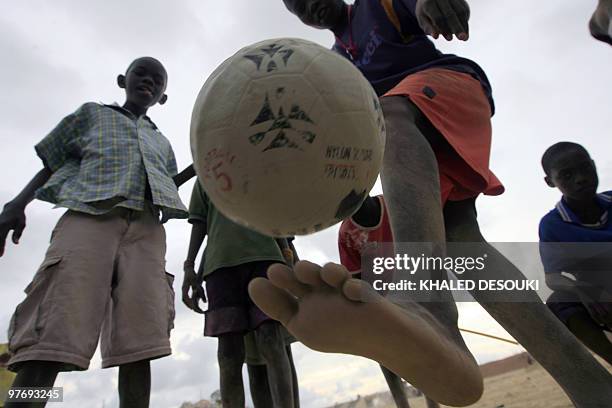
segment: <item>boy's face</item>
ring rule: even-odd
[[[154,58],[144,57],[136,60],[131,64],[124,78],[124,85],[126,93],[126,97],[128,101],[146,109],[161,101],[162,103],[166,99],[164,94],[167,83],[167,74],[165,69],[161,63]]]
[[[305,24],[318,29],[332,29],[338,25],[342,19],[346,5],[343,0],[283,0],[287,8],[301,20]]]
[[[549,186],[558,188],[566,198],[580,201],[592,198],[596,194],[598,186],[598,175],[593,160],[583,151],[574,149],[559,153],[553,160],[550,169],[550,173],[545,179]]]

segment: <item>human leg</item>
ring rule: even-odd
[[[264,312],[283,323],[298,339],[308,346],[321,351],[349,353],[369,357],[383,364],[442,403],[461,405],[473,403],[482,394],[482,378],[475,361],[463,342],[457,327],[457,310],[448,293],[438,294],[449,301],[417,304],[407,299],[394,299],[395,305],[372,292],[367,283],[348,279],[345,269],[328,265],[322,270],[306,262],[296,267],[295,274],[280,267],[273,267],[269,270],[270,284],[259,279],[251,283],[251,295]],[[387,142],[382,174],[383,186],[396,240],[400,242],[416,242],[444,244],[445,238],[436,158],[428,140],[416,124],[420,112],[404,97],[389,97],[382,100],[387,128]],[[374,301],[361,304],[364,293]],[[413,345],[410,350],[406,350],[405,341],[409,338]],[[287,297],[279,288],[292,293],[294,297]],[[332,281],[321,284],[323,274]],[[443,271],[438,271],[436,278],[444,279]],[[338,340],[356,338],[355,342]]]
[[[280,331],[278,322],[268,321],[261,324],[255,331],[255,336],[258,349],[266,362],[268,374],[268,382],[270,385],[270,390],[275,407],[281,408],[293,408],[293,397],[291,368],[285,347],[285,343]]]
[[[58,374],[62,368],[62,363],[50,361],[27,361],[21,365],[11,387],[53,387]],[[45,408],[46,402],[31,402],[27,403],[9,402],[4,405],[5,408]]]
[[[369,358],[382,364],[441,402],[452,406],[464,406],[476,402],[482,391],[482,378],[472,358],[459,350],[455,342],[445,335],[445,328],[428,312],[415,303],[407,301],[401,308],[377,294],[367,282],[350,278],[347,269],[338,264],[328,264],[323,267],[304,261],[297,264],[293,270],[283,265],[273,265],[268,272],[269,279],[255,279],[250,285],[249,290],[253,298],[266,314],[282,323],[296,338],[309,347],[318,351],[351,354]],[[405,348],[408,340],[411,347]]]
[[[567,327],[578,339],[590,349],[609,363],[607,364],[612,364],[612,343],[605,334],[601,326],[597,325],[587,312],[584,313],[575,314],[568,319]]]
[[[242,333],[229,333],[218,336],[218,350],[217,354],[220,373],[220,389],[223,408],[244,408],[245,404],[244,388],[242,376],[242,366],[244,363],[244,342]]]
[[[109,298],[113,267],[118,239],[124,226],[121,218],[114,214],[98,217],[68,211],[61,217],[52,233],[51,243],[41,267],[26,290],[26,299],[17,307],[9,328],[9,349],[14,353],[7,365],[18,373],[13,386],[18,387],[52,387],[59,371],[86,370],[97,346],[104,315]],[[19,407],[43,407],[45,403],[18,403]]]
[[[381,176],[386,204],[389,210],[389,214],[395,241],[402,243],[436,243],[442,251],[445,240],[444,224],[437,157],[434,152],[450,148],[443,138],[435,129],[416,106],[405,96],[383,97],[381,101],[387,127],[387,135],[383,165]],[[449,293],[439,293],[441,302],[420,302],[420,306],[428,310],[444,327],[446,335],[457,345],[458,350],[473,361],[473,357],[467,349],[459,332],[457,324],[458,316],[456,306]],[[431,279],[445,279],[446,271],[432,271]],[[431,253],[423,255],[444,255]]]
[[[427,408],[440,408],[440,405],[436,402],[431,399],[427,396],[425,394],[424,398],[425,398]]]
[[[142,212],[132,212],[126,219],[127,227],[118,245],[113,277],[110,287],[111,298],[107,308],[106,318],[102,327],[101,344],[102,368],[127,365],[164,357],[171,353],[170,336],[175,314],[173,284],[174,276],[165,272],[166,237],[164,227],[160,224],[156,210],[149,208]]]
[[[119,392],[120,408],[148,408],[150,399],[151,379],[150,362],[146,360],[130,363],[119,366],[119,380],[118,384]]]
[[[24,361],[55,361],[64,363],[62,371],[88,368],[89,360],[94,353],[98,342],[106,308],[109,301],[114,259],[123,224],[121,218],[115,216],[97,217],[69,211],[62,216],[53,232],[51,243],[44,260],[26,291],[26,298],[16,309],[9,327],[9,349],[13,354],[8,364],[15,371]]]
[[[300,408],[299,386],[296,368],[295,365],[290,344],[287,344],[285,348],[286,348],[287,355],[289,362],[291,370],[292,384],[293,396],[294,404],[294,408]]]
[[[522,293],[529,298],[527,302],[492,302],[487,298],[481,299],[482,294],[476,290],[473,295],[477,301],[481,300],[481,305],[498,322],[547,370],[566,392],[577,407],[604,407],[607,401],[612,400],[612,377],[586,350],[552,313],[535,292]],[[495,271],[495,279],[508,280],[522,280],[526,278],[515,266],[493,247],[487,244],[479,229],[473,199],[456,202],[447,202],[444,212],[448,242],[463,242],[482,243],[472,255],[479,256],[487,252],[487,268],[482,272],[474,270],[463,274],[461,278],[470,280],[491,279],[487,272]],[[471,256],[467,253],[451,254],[453,246],[449,246],[449,255]]]
[[[250,387],[250,392],[255,408],[265,408],[272,407],[273,405],[268,379],[268,374],[266,364],[257,346],[254,331],[244,334],[245,356],[245,362],[247,365]]]
[[[258,364],[256,365],[247,363],[247,368],[249,379],[250,389],[251,395],[255,408],[268,408],[273,406],[272,398],[268,381],[268,376],[267,369],[265,364]]]
[[[381,365],[380,367],[382,371],[392,396],[394,401],[397,408],[409,408],[408,398],[405,387],[400,377],[395,374]]]

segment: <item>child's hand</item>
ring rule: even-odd
[[[441,35],[449,41],[453,40],[453,34],[459,39],[465,41],[469,39],[469,26],[468,22],[470,15],[470,10],[466,0],[417,0],[416,7],[416,17],[421,27],[425,33],[432,36],[436,39]]]
[[[18,244],[23,231],[25,229],[26,223],[25,208],[21,206],[9,203],[4,206],[4,210],[0,214],[0,257],[3,256],[7,237],[10,231],[13,230],[12,238],[13,244]]]
[[[295,259],[293,251],[289,248],[283,248],[282,250],[283,256],[287,265],[287,266],[292,267],[295,263]]]
[[[204,290],[200,283],[198,283],[197,276],[194,267],[194,262],[189,260],[184,262],[184,278],[182,286],[182,301],[188,308],[198,313],[202,314],[204,313],[199,306],[199,299],[204,303],[207,301]],[[189,292],[191,289],[191,297]]]
[[[608,292],[599,288],[593,288],[587,289],[581,288],[578,292],[581,301],[593,319],[599,324],[612,328],[612,302],[612,298]]]
[[[8,352],[6,353],[0,354],[0,369],[5,369],[11,356]]]
[[[612,0],[600,0],[597,8],[591,18],[589,25],[590,32],[594,38],[612,45]]]
[[[595,303],[590,303],[586,305],[590,315],[598,324],[605,326],[612,329],[612,304],[608,303],[601,303],[597,302]]]

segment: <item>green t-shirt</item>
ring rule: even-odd
[[[207,223],[207,229],[208,241],[204,252],[203,275],[206,276],[219,268],[230,267],[256,261],[274,261],[284,263],[282,253],[275,239],[259,233],[237,224],[221,214],[209,199],[199,182],[195,182],[189,209],[189,222],[203,221]]]

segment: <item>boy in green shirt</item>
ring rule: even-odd
[[[267,316],[253,303],[248,294],[248,285],[253,278],[266,277],[269,265],[285,262],[280,248],[274,238],[268,237],[235,223],[220,213],[207,196],[200,183],[196,182],[191,198],[189,220],[193,225],[188,254],[185,263],[185,278],[183,286],[183,299],[187,306],[197,311],[197,296],[188,297],[189,288],[195,293],[201,293],[193,268],[197,254],[205,236],[209,238],[203,256],[202,272],[206,283],[209,307],[206,312],[204,335],[218,338],[218,360],[220,371],[220,389],[224,408],[243,408],[245,404],[242,377],[242,366],[245,360],[244,333],[254,332],[257,347],[267,365],[267,370],[274,408],[294,408],[291,369],[279,323]]]

